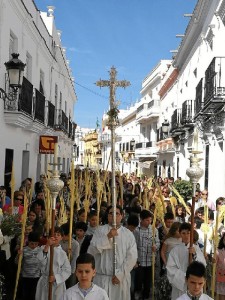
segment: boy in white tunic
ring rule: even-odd
[[[98,227],[94,233],[92,240],[88,249],[88,253],[92,254],[95,258],[96,266],[96,275],[94,279],[94,282],[105,290],[111,300],[130,300],[130,292],[131,278],[130,273],[137,261],[137,248],[134,236],[129,230],[121,225],[121,221],[123,217],[123,211],[121,207],[117,205],[116,214],[116,222],[117,228],[112,228],[113,214],[113,210],[111,205],[107,210],[108,216],[108,224]],[[117,261],[115,275],[113,275],[113,267],[114,263],[113,258],[113,237],[116,237],[116,257]]]
[[[41,276],[38,282],[37,287],[35,298],[37,300],[48,300],[48,292],[49,282],[53,282],[52,289],[52,299],[57,300],[62,300],[64,294],[66,290],[65,282],[71,274],[71,267],[65,251],[61,248],[60,243],[62,239],[62,230],[58,227],[56,227],[54,237],[49,238],[46,245],[42,247],[42,251],[37,256],[40,262],[41,270]],[[50,245],[54,245],[53,270],[54,276],[49,276],[50,251]]]
[[[187,269],[186,276],[187,289],[186,293],[176,299],[179,300],[214,300],[211,298],[207,295],[202,293],[202,291],[206,281],[206,269],[205,267],[202,263],[195,261],[189,265]]]
[[[187,223],[182,223],[179,229],[180,234],[182,239],[182,244],[177,246],[172,249],[169,255],[166,266],[168,279],[172,286],[172,295],[171,300],[176,300],[180,296],[186,291],[186,280],[185,282],[186,271],[189,264],[189,253],[191,253],[194,261],[198,261],[206,265],[206,262],[203,254],[198,245],[193,245],[193,247],[189,248],[190,238],[191,224]]]
[[[95,262],[94,258],[91,254],[85,253],[86,254],[82,254],[77,258],[76,263],[76,276],[78,280],[78,283],[74,286],[68,289],[65,294],[63,300],[84,300],[82,299],[89,300],[94,300],[92,299],[101,300],[109,300],[106,291],[91,282],[96,273],[95,266]]]

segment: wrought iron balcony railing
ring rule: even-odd
[[[44,123],[45,117],[45,96],[40,92],[36,89],[35,90],[35,103],[34,114],[34,118],[42,123]]]
[[[203,99],[203,77],[198,84],[196,88],[196,92],[195,105],[195,113],[196,115],[200,113],[203,107],[203,102],[204,104]]]
[[[194,101],[192,100],[186,100],[182,105],[181,122],[182,125],[185,126],[189,126],[193,125],[194,113]]]
[[[48,118],[47,125],[52,128],[54,128],[55,112],[55,105],[53,104],[49,101],[48,102]]]
[[[207,106],[209,102],[213,101],[214,102],[220,102],[221,98],[221,97],[225,98],[225,57],[214,57],[212,61],[208,67],[205,73],[204,97],[204,106]]]
[[[56,113],[57,119],[56,117],[55,129],[58,130],[65,131],[63,132],[68,133],[68,118],[65,113],[62,109],[58,109]]]
[[[22,111],[31,116],[33,115],[33,86],[24,76],[21,90],[21,93],[18,106],[18,111]]]

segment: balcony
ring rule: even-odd
[[[148,119],[155,118],[155,117],[159,117],[160,113],[160,100],[151,100],[148,104],[148,108],[147,113]]]
[[[201,79],[196,88],[196,92],[195,107],[195,118],[200,114],[203,107],[204,102],[203,99],[203,79]]]
[[[217,126],[224,126],[224,117],[223,108],[225,104],[225,57],[214,57],[205,72],[205,78],[200,81],[196,89],[196,108],[195,121],[199,121],[198,122],[204,132],[212,133],[212,129],[214,131]]]
[[[158,100],[152,100],[148,103],[145,103],[141,105],[137,108],[136,117],[136,121],[139,123],[144,123],[144,122],[149,120],[152,118],[159,117],[160,113],[160,101]]]
[[[44,131],[48,131],[50,129],[54,129],[58,131],[62,131],[64,137],[64,133],[68,134],[69,126],[68,118],[62,110],[55,110],[55,106],[49,101],[45,99],[45,96],[41,92],[36,89],[34,89],[32,84],[24,76],[23,79],[20,95],[14,101],[10,101],[10,99],[6,97],[4,99],[4,115],[5,123],[14,126],[22,128],[36,133],[40,133]],[[72,122],[72,128],[70,133],[70,137],[73,141],[74,139],[76,124]]]
[[[66,134],[68,134],[68,118],[65,113],[62,109],[58,109],[57,111],[56,109],[56,122],[54,126],[54,129],[57,131],[61,131]]]
[[[31,124],[33,123],[33,86],[24,76],[23,78],[22,86],[21,90],[21,94],[19,96],[18,100],[14,101],[9,101],[9,99],[5,98],[4,109],[4,117],[6,124],[7,124],[18,127],[25,128]]]
[[[185,131],[181,123],[181,109],[175,109],[172,116],[171,121],[171,128],[170,132],[172,137],[175,137],[182,134]]]
[[[141,105],[137,108],[136,115],[136,121],[139,123],[143,123],[147,118],[148,120],[147,113],[147,103],[145,103]]]
[[[71,140],[74,141],[75,137],[75,133],[77,126],[77,124],[73,122],[72,123],[72,133]]]
[[[190,129],[194,127],[194,101],[192,100],[186,100],[182,105],[181,120],[181,124],[183,127],[184,128]]]
[[[175,147],[174,143],[173,138],[169,137],[165,139],[160,141],[157,143],[158,149],[158,153],[169,153],[174,154],[175,152]]]
[[[95,141],[98,141],[98,133],[96,132],[89,132],[91,133],[87,133],[83,139],[85,142],[97,140]]]
[[[198,89],[196,89],[196,113],[198,113],[209,116],[217,112],[224,106],[225,102],[225,57],[214,57],[207,69],[205,73],[204,90],[203,89],[203,80],[199,83]],[[200,97],[200,93],[202,90],[203,97]],[[202,89],[200,84],[202,84]],[[195,116],[198,117],[198,115]]]
[[[146,160],[151,160],[151,158],[155,158],[156,156],[157,149],[156,142],[154,141],[150,141],[148,142],[144,142],[136,143],[135,148],[135,157],[140,158],[146,158]]]
[[[34,118],[35,120],[40,122],[44,124],[45,116],[45,96],[40,92],[36,89],[35,90],[35,103],[34,114]]]
[[[119,144],[119,148],[120,152],[128,152],[126,151],[130,152],[134,152],[135,145],[135,141],[133,138],[133,140],[125,142]],[[137,144],[136,145],[137,147]]]
[[[48,114],[47,123],[48,127],[53,128],[54,128],[55,111],[55,106],[49,101],[48,102]]]
[[[68,132],[68,137],[71,138],[72,136],[72,132],[73,124],[69,116],[69,125],[68,129],[69,127]]]
[[[205,77],[204,96],[204,109],[208,107],[211,104],[213,104],[213,107],[217,107],[224,103],[225,95],[225,58],[221,57],[214,57],[214,58],[208,67],[205,73]]]

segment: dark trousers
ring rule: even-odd
[[[144,299],[148,298],[150,294],[150,289],[152,285],[152,266],[146,267],[139,266],[136,271],[136,291],[140,291],[143,290],[143,292],[142,294]]]
[[[22,286],[22,299],[25,300],[35,300],[36,289],[39,278],[25,278],[23,277],[21,282]]]

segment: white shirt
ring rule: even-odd
[[[130,273],[137,261],[137,248],[134,236],[128,229],[122,226],[117,230],[118,234],[115,239],[116,241],[116,257],[117,261],[115,274],[121,283],[117,285],[112,285],[113,267],[114,263],[113,258],[113,239],[109,239],[107,236],[112,227],[107,224],[97,228],[94,234],[87,252],[91,254],[95,257],[96,269],[96,275],[94,278],[94,283],[95,283],[106,291],[110,299],[111,300],[130,300],[130,286],[131,282]]]
[[[208,296],[209,295],[204,294],[203,293],[199,299],[200,300],[214,300]],[[185,293],[186,294],[184,294],[175,300],[190,300],[189,296]]]
[[[84,300],[82,299],[89,300],[95,300],[93,299],[100,300],[109,300],[109,299],[105,290],[94,284],[92,289],[90,291],[86,296],[83,295],[78,286],[78,284],[76,284],[76,285],[66,290],[66,292],[64,295],[63,300]]]
[[[182,244],[177,246],[172,249],[170,253],[168,258],[166,267],[167,269],[167,275],[168,279],[172,286],[172,295],[171,300],[175,300],[184,293],[187,288],[186,285],[186,271],[189,264],[189,250],[187,246],[183,243]],[[203,254],[199,247],[197,245],[193,245],[196,251],[196,260],[203,263],[206,267],[206,262]]]

